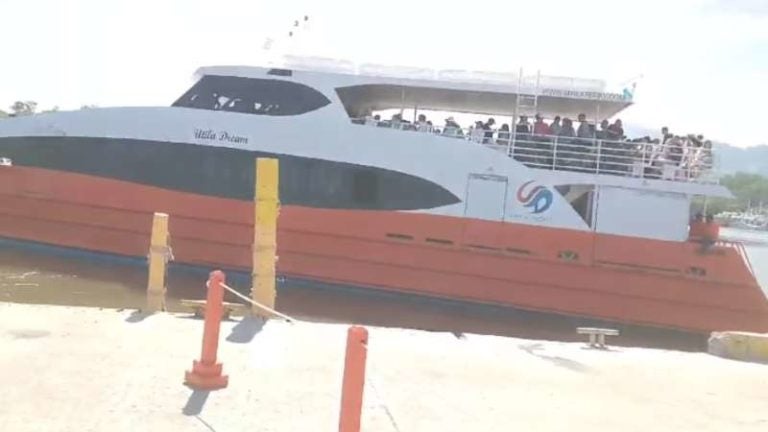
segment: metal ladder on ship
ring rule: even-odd
[[[517,92],[513,120],[511,126],[511,139],[507,151],[509,157],[513,156],[516,143],[516,136],[517,124],[520,115],[530,116],[537,113],[540,82],[541,74],[537,70],[535,85],[531,93],[529,87],[523,87],[524,83],[524,71],[521,67],[518,75]]]

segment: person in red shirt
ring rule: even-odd
[[[536,114],[535,119],[533,130],[534,135],[544,136],[545,135],[552,135],[549,125],[546,124],[540,114]]]
[[[706,222],[702,230],[703,234],[704,242],[710,245],[715,243],[719,238],[719,225],[714,220],[713,215],[709,214],[706,217]]]
[[[704,217],[700,211],[689,223],[689,239],[696,241],[701,241],[704,235]]]

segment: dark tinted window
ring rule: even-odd
[[[331,103],[321,92],[305,85],[281,80],[218,76],[204,76],[195,85],[173,104],[174,106],[213,110],[219,110],[264,115],[281,116],[298,115],[318,109]]]
[[[112,138],[64,137],[0,137],[0,155],[11,158],[18,166],[31,166],[103,177],[198,194],[247,201],[253,201],[254,169],[254,157],[280,158],[280,197],[282,205],[332,209],[413,210],[435,208],[460,202],[458,197],[436,183],[401,172],[340,162],[214,146]]]
[[[292,76],[292,70],[284,69],[270,69],[267,74],[269,75],[282,76]]]

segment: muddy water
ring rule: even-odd
[[[119,258],[106,258],[89,254],[76,256],[58,253],[46,248],[0,244],[0,300],[24,303],[69,305],[133,309],[141,308],[145,302],[146,268],[143,262]],[[322,286],[300,281],[287,282],[282,280],[278,282],[277,309],[296,318],[324,322],[340,322],[436,330],[504,335],[519,333],[522,319],[506,309],[427,300],[406,296]],[[181,298],[204,299],[204,285],[207,275],[204,270],[182,266],[171,266],[168,276],[167,308],[171,311],[184,311],[179,302]],[[249,283],[249,275],[228,273],[228,284],[246,294]],[[558,331],[551,326],[528,329],[525,334],[551,339]],[[236,297],[227,294],[227,301],[240,302]],[[527,316],[523,321],[528,322],[531,318]]]
[[[558,319],[501,308],[428,300],[406,296],[319,286],[297,281],[279,281],[277,308],[287,314],[305,320],[412,328],[460,333],[474,333],[561,340],[580,340],[573,330],[579,323],[569,319]],[[0,241],[0,301],[133,309],[141,308],[145,301],[146,273],[145,264],[139,260],[105,257],[98,255],[62,253],[49,249]],[[168,308],[172,311],[183,311],[178,301],[182,298],[202,299],[205,295],[204,285],[207,275],[204,270],[172,265],[168,277]],[[703,340],[645,330],[627,328],[622,331],[621,344],[693,349],[700,349]],[[725,230],[724,234],[749,241],[748,250],[754,269],[764,288],[768,287],[768,234]],[[246,294],[249,278],[244,274],[230,274],[228,282]],[[236,298],[229,296],[227,301],[238,302]]]
[[[756,276],[767,296],[768,294],[768,231],[764,231],[760,232],[729,229],[723,229],[722,233],[730,238],[740,240],[744,242],[746,247],[747,253]]]

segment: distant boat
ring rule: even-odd
[[[722,225],[733,228],[752,230],[768,230],[768,216],[749,210],[745,212],[722,212],[716,216],[716,221]]]

